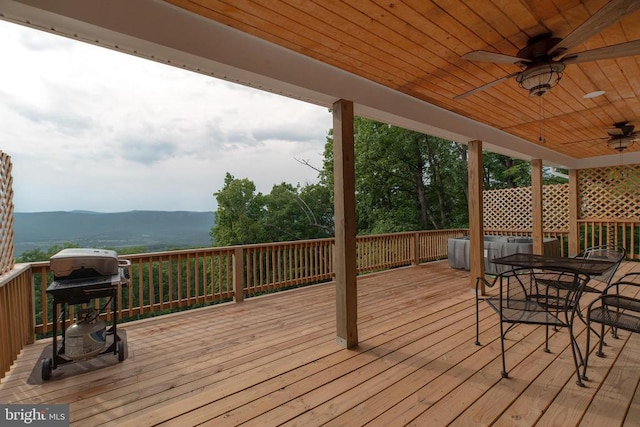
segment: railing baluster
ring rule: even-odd
[[[207,303],[225,301],[232,297],[234,292],[233,255],[236,248],[208,248],[126,256],[120,257],[131,260],[131,282],[126,291],[118,294],[119,315],[123,318],[131,318],[169,308],[174,309],[196,303]],[[247,295],[294,286],[331,280],[333,276],[333,238],[243,246],[243,273]],[[361,236],[357,237],[357,272],[361,273],[447,258],[447,238],[467,235],[466,229],[456,229]],[[581,237],[580,246],[585,247],[605,243],[604,239],[613,236],[617,244],[626,245],[629,259],[639,259],[640,239],[637,220],[580,219],[578,223]],[[47,298],[46,289],[51,279],[48,261],[32,264],[27,276],[32,294],[38,292],[36,312],[39,317],[32,320],[36,332],[41,334],[51,330],[50,308]],[[556,230],[546,232],[545,237],[560,238],[563,255],[568,232]],[[487,234],[532,235],[528,230],[487,230]],[[22,305],[25,297],[21,293],[16,303]],[[19,319],[23,317],[22,312],[15,312]],[[16,298],[12,293],[6,295]]]

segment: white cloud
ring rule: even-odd
[[[4,124],[0,136],[0,149],[13,157],[14,203],[16,211],[74,210],[121,211],[137,209],[178,210],[216,210],[213,192],[222,188],[225,172],[254,181],[259,191],[265,193],[280,182],[303,183],[317,181],[317,172],[295,160],[301,157],[320,167],[326,135],[331,125],[331,116],[327,109],[270,94],[31,29],[0,21],[0,38],[3,42],[3,65],[0,69],[0,121]]]

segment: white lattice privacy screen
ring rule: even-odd
[[[640,217],[640,165],[625,165],[612,167],[578,170],[578,186],[579,202],[578,219],[583,220],[607,221],[612,220],[630,220],[637,221]],[[531,187],[523,187],[495,190],[488,190],[483,192],[484,214],[484,229],[495,230],[527,231],[532,229],[531,214]],[[569,210],[568,206],[569,192],[568,184],[543,185],[543,226],[545,231],[566,231],[569,227]]]
[[[14,265],[14,227],[12,177],[12,165],[10,156],[0,150],[0,274],[3,274],[12,269]]]
[[[487,190],[483,192],[484,220],[484,228],[491,230],[529,231],[532,227],[531,210],[531,186],[496,190]],[[543,185],[543,227],[545,231],[565,231],[569,229],[568,190],[568,184]]]
[[[639,220],[640,212],[640,165],[627,165],[604,168],[579,170],[579,218],[585,219],[604,218],[627,219]]]

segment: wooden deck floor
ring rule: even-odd
[[[247,425],[260,426],[285,425],[384,426],[406,425],[427,426],[454,425],[560,425],[565,426],[640,425],[640,336],[622,333],[619,340],[609,339],[605,358],[592,357],[586,389],[576,386],[567,331],[556,332],[551,339],[551,355],[542,351],[544,329],[522,325],[509,332],[507,359],[511,378],[502,380],[497,316],[483,303],[481,307],[481,346],[474,345],[474,300],[467,272],[450,270],[445,261],[364,276],[359,279],[359,349],[344,350],[335,343],[335,294],[333,284],[316,286],[224,305],[150,319],[122,325],[128,339],[128,358],[120,364],[108,357],[93,360],[109,366],[74,375],[84,365],[72,364],[57,369],[49,382],[41,384],[38,359],[51,340],[41,341],[24,349],[13,368],[0,385],[0,403],[69,403],[72,424],[84,426],[107,425]],[[624,263],[617,274],[640,268],[640,263]],[[578,325],[580,344],[585,345],[584,326]]]

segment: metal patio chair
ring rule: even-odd
[[[620,329],[634,333],[640,333],[640,272],[633,272],[625,275],[617,281],[607,286],[599,297],[589,304],[587,311],[587,344],[582,377],[586,380],[588,379],[586,374],[590,350],[591,323],[596,323],[601,326],[598,349],[596,355],[604,358],[603,348],[604,344],[603,340],[606,325],[616,330]],[[626,292],[621,294],[621,289]]]
[[[589,277],[584,273],[558,267],[545,269],[518,268],[506,271],[495,277],[492,282],[480,276],[476,282],[476,345],[480,345],[479,338],[479,302],[483,300],[500,316],[500,330],[502,361],[502,378],[508,378],[504,342],[506,334],[517,324],[545,325],[545,342],[544,351],[549,353],[549,328],[568,328],[569,336],[575,366],[578,386],[584,386],[579,369],[583,362],[583,357],[573,332],[573,323],[579,308],[578,302]],[[497,288],[499,294],[487,296],[478,295],[482,284],[488,288]]]
[[[593,276],[589,279],[603,283],[605,288],[609,285],[622,261],[623,261],[626,255],[626,249],[622,247],[614,245],[598,245],[586,249],[577,254],[575,258],[607,260],[615,263],[613,267],[601,275]],[[595,293],[601,293],[602,289],[588,283],[585,287],[584,292]],[[614,338],[618,338],[616,328],[612,328],[611,333]],[[586,323],[581,310],[578,313],[581,319]],[[606,345],[604,341],[602,345]]]
[[[609,285],[619,266],[626,256],[626,249],[622,247],[613,245],[601,245],[588,248],[575,255],[575,258],[607,260],[615,263],[613,267],[601,275],[591,277],[591,280],[595,280],[604,283],[606,287]],[[586,292],[601,293],[603,290],[587,285],[584,291]]]

